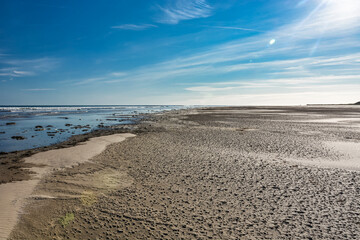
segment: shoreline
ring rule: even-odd
[[[71,136],[68,140],[54,144],[46,146],[35,148],[10,152],[2,152],[0,155],[0,162],[2,163],[0,166],[0,184],[16,181],[29,180],[29,175],[33,173],[27,169],[34,165],[28,163],[24,163],[23,159],[31,156],[38,153],[58,149],[66,148],[75,146],[80,143],[85,142],[89,139],[95,137],[104,136],[119,133],[123,133],[132,132],[131,128],[126,128],[128,126],[118,125],[122,127],[118,128],[96,130],[88,133],[76,135]]]
[[[64,239],[92,239],[97,237],[102,239],[137,238],[158,239],[190,238],[209,239],[250,239],[306,239],[310,237],[317,239],[329,239],[336,236],[340,239],[357,239],[360,235],[358,228],[360,215],[355,213],[360,206],[360,172],[357,166],[359,151],[352,152],[356,146],[360,146],[360,113],[346,108],[268,107],[218,107],[175,111],[150,118],[137,125],[137,137],[109,145],[104,151],[92,158],[92,162],[85,162],[72,167],[53,171],[51,175],[45,175],[33,193],[35,197],[28,199],[29,204],[25,208],[9,239]],[[346,116],[351,121],[328,121]]]
[[[167,113],[179,111],[186,111],[189,109],[181,109],[179,110],[168,110],[163,112],[157,113],[152,113],[140,114],[133,124],[120,124],[109,126],[105,128],[101,129],[97,129],[87,133],[70,136],[67,140],[46,146],[16,151],[8,152],[0,152],[0,185],[5,183],[17,181],[28,180],[30,179],[30,175],[34,173],[28,169],[34,166],[34,164],[24,163],[23,159],[31,156],[38,153],[55,149],[59,149],[71,147],[75,146],[80,143],[84,142],[93,137],[105,136],[120,133],[140,133],[146,131],[147,125],[143,123],[150,120]]]
[[[0,152],[8,152],[17,151],[41,147],[51,145],[65,141],[70,137],[99,129],[103,129],[111,126],[115,126],[120,124],[129,125],[142,119],[140,118],[149,113],[153,114],[188,107],[177,105],[162,105],[116,106],[100,106],[96,107],[88,105],[89,106],[38,106],[16,107],[4,107],[4,109],[9,109],[9,112],[0,112]]]

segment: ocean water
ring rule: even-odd
[[[0,152],[8,152],[28,149],[46,146],[67,140],[72,135],[82,134],[109,126],[123,124],[132,124],[139,119],[141,114],[148,113],[154,113],[172,110],[189,108],[192,106],[174,105],[106,105],[102,106],[96,105],[79,106],[74,105],[70,106],[0,106]]]

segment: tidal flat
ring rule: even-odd
[[[24,200],[16,224],[5,238],[12,239],[360,239],[360,106],[326,106],[272,107],[219,107],[178,110],[151,115],[138,124],[123,131],[134,134],[120,142],[112,142],[98,154],[75,164],[60,165],[40,177],[35,174],[44,169],[49,169],[50,163],[41,160],[41,155],[48,152],[32,153],[19,162],[18,173],[26,163],[27,170],[20,173],[27,177],[5,184],[16,184],[28,181],[38,181],[34,189]],[[77,142],[63,147],[69,151],[88,142]],[[6,156],[2,156],[2,165],[16,167],[14,162],[5,161]],[[64,149],[53,149],[55,155]],[[119,132],[106,131],[108,135]]]

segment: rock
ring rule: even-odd
[[[70,119],[67,117],[60,117],[58,118],[65,119]]]
[[[5,132],[0,132],[0,134],[5,134]]]
[[[22,136],[13,136],[10,138],[17,140],[25,140],[26,138]]]
[[[58,132],[56,131],[52,131],[54,132],[47,132],[47,135],[51,137],[56,136],[54,135]]]
[[[52,128],[54,126],[50,125],[47,125],[46,128]]]
[[[6,125],[16,125],[16,123],[14,122],[10,122],[6,123]]]
[[[68,127],[71,126],[73,125],[68,123],[64,125]]]
[[[43,131],[44,130],[43,126],[37,125],[39,126],[35,126],[35,131]]]
[[[360,105],[360,100],[359,102],[355,103],[355,105]]]

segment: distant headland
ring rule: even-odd
[[[360,105],[360,101],[359,101],[355,103],[340,104],[307,104],[307,106],[321,106],[336,105],[344,105],[342,106],[347,105]]]

